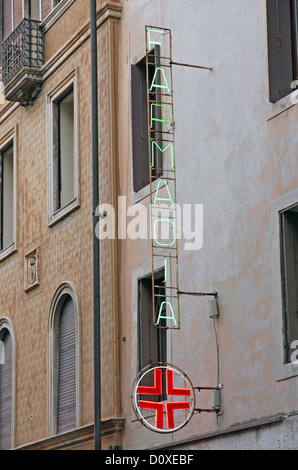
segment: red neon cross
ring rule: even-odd
[[[167,379],[167,395],[180,396],[190,396],[190,389],[188,389],[174,388],[173,381],[173,370],[169,369],[166,371]]]
[[[158,395],[162,394],[162,374],[161,369],[154,369],[154,385],[153,387],[147,386],[140,386],[139,385],[137,394],[148,395]]]
[[[162,373],[161,369],[154,369],[154,387],[143,386],[139,386],[136,393],[143,395],[162,395]],[[158,429],[163,429],[163,403],[143,400],[139,400],[139,408],[156,411],[155,422],[155,427]],[[190,397],[190,389],[186,388],[175,388],[173,383],[174,377],[173,370],[167,368],[166,375],[166,392],[167,396],[179,396]],[[172,429],[175,427],[174,420],[174,410],[189,410],[189,402],[183,401],[185,402],[167,402],[165,405],[168,429]]]

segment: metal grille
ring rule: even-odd
[[[5,41],[2,43],[2,68],[3,82],[5,86],[23,67],[41,68],[44,62],[44,40],[42,32],[39,26],[41,22],[27,19],[24,19]]]

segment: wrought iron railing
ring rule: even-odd
[[[40,28],[40,22],[28,19],[24,19],[3,43],[2,46],[2,79],[5,86],[23,67],[41,68],[44,63],[44,41],[43,34]]]

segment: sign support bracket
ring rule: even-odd
[[[203,412],[212,413],[216,413],[217,415],[221,415],[223,414],[223,410],[221,409],[220,398],[220,391],[223,387],[223,384],[219,384],[214,387],[203,387],[197,386],[199,387],[194,387],[194,390],[198,390],[199,392],[202,390],[211,390],[212,392],[212,408],[195,408],[194,411],[199,413]]]
[[[201,69],[212,71],[213,69],[210,67],[195,65],[183,63],[177,62],[175,62],[171,60],[170,63],[170,65],[176,65],[180,66],[196,68]]]
[[[218,291],[212,292],[214,293],[210,292],[205,293],[203,292],[192,292],[178,291],[178,294],[183,295],[200,296],[212,296],[216,298],[218,297]]]

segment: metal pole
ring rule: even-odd
[[[98,221],[98,216],[96,216],[96,210],[99,204],[99,186],[98,163],[98,100],[97,69],[97,33],[96,10],[96,0],[90,0],[90,29],[91,51],[91,96],[92,118],[92,177],[93,199],[93,210],[92,214],[93,218],[93,292],[94,340],[94,450],[101,450],[101,364],[100,327],[100,264],[99,241],[96,235],[96,225]]]

